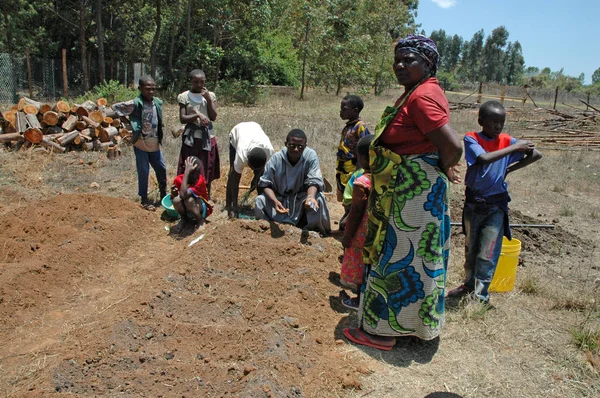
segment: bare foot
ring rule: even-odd
[[[181,218],[177,224],[173,227],[171,228],[171,232],[175,234],[177,234],[181,233],[186,226],[187,224],[187,220],[183,218]]]

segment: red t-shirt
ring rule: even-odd
[[[441,127],[449,122],[449,109],[448,102],[436,78],[431,77],[420,84],[401,107],[393,120],[379,138],[381,145],[400,155],[428,153],[437,151],[437,147],[427,138],[426,134]],[[404,98],[406,92],[396,102],[395,107]]]
[[[205,178],[200,174],[198,179],[195,184],[192,185],[188,184],[188,188],[196,198],[202,199],[205,204],[207,208],[207,212],[206,216],[209,216],[212,212],[212,207],[207,201],[208,196]],[[184,175],[185,174],[180,174],[175,178],[173,183],[178,190],[180,191]]]

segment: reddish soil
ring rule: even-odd
[[[86,396],[123,393],[147,396],[330,396],[345,388],[357,388],[362,364],[346,360],[338,348],[342,326],[349,321],[339,303],[334,271],[342,247],[334,238],[322,238],[313,232],[305,236],[296,228],[242,220],[228,221],[219,213],[200,231],[179,241],[168,235],[159,212],[149,213],[130,201],[95,195],[60,195],[48,200],[26,204],[0,216],[4,234],[0,271],[0,323],[2,354],[2,384],[11,386],[7,394],[35,396],[69,392]],[[189,248],[189,242],[202,233],[204,238]]]
[[[224,213],[216,212],[201,230],[181,239],[170,236],[165,227],[174,223],[161,220],[161,214],[147,212],[131,201],[96,195],[58,195],[48,200],[19,204],[17,196],[6,190],[7,201],[0,209],[3,238],[0,265],[0,310],[1,382],[8,396],[43,396],[66,393],[86,396],[128,394],[152,397],[169,396],[197,396],[302,397],[339,396],[361,388],[361,377],[370,373],[369,363],[346,356],[341,329],[356,322],[339,304],[338,261],[342,246],[333,237],[323,238],[315,233],[304,234],[296,228],[248,220],[227,220]],[[548,251],[540,249],[547,241],[561,241],[564,247],[580,246],[583,242],[559,228],[515,233],[523,240],[524,252],[541,256]],[[452,237],[455,250],[463,243],[457,227]],[[535,222],[515,211],[512,222]],[[189,242],[203,234],[203,238],[190,247]],[[332,204],[334,215],[340,205]],[[452,210],[460,211],[457,202]]]

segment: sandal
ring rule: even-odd
[[[357,297],[352,298],[350,297],[346,297],[341,300],[341,303],[343,306],[352,310],[358,310],[359,304],[359,298]]]
[[[143,203],[145,204],[141,204],[141,207],[146,210],[154,212],[155,210],[156,212],[156,207],[153,205],[149,203]]]
[[[381,350],[388,351],[392,350],[396,342],[395,339],[391,345],[385,345],[377,343],[370,339],[368,335],[358,328],[347,328],[343,330],[344,336],[349,340],[357,344],[368,346],[374,348]]]

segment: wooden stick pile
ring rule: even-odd
[[[100,98],[95,102],[87,101],[82,104],[70,104],[64,101],[59,101],[52,105],[38,102],[26,97],[22,97],[19,102],[8,111],[0,115],[0,142],[16,151],[24,148],[37,147],[52,151],[65,152],[69,150],[106,151],[111,159],[119,152],[118,145],[129,141],[131,137],[131,128],[129,122],[126,118],[118,118],[112,109],[108,107],[106,99]]]
[[[547,110],[547,112],[557,117],[539,121],[533,121],[524,125],[526,129],[537,131],[538,133],[534,135],[528,135],[526,139],[533,139],[543,143],[554,144],[558,144],[562,146],[577,147],[593,147],[600,148],[600,112],[596,111],[583,111],[577,110],[572,113],[567,113],[554,110]]]

